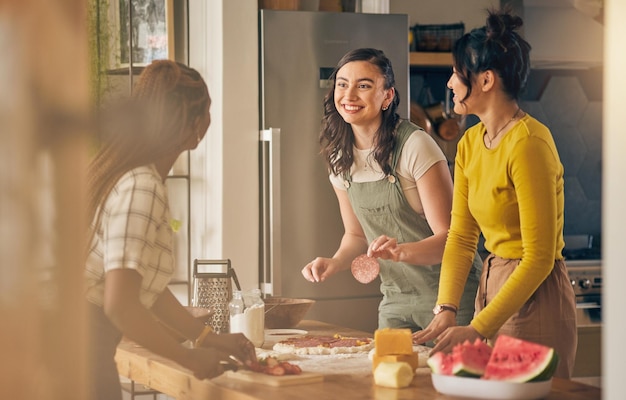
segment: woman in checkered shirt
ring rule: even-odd
[[[231,355],[244,364],[256,360],[254,345],[241,334],[214,334],[201,319],[193,317],[170,292],[168,285],[174,272],[173,239],[165,179],[181,152],[195,149],[204,136],[210,124],[210,98],[206,84],[198,72],[182,64],[160,59],[146,67],[136,83],[132,97],[101,117],[100,146],[88,169],[89,188],[88,213],[91,222],[91,237],[86,264],[86,294],[89,312],[91,371],[91,399],[121,399],[121,388],[114,358],[116,348],[123,336],[191,370],[200,379],[216,377],[223,372],[225,363],[232,364]],[[193,347],[183,345],[164,325],[172,328],[182,336],[194,343]]]

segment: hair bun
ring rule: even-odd
[[[523,24],[523,21],[521,17],[514,15],[507,11],[496,11],[490,10],[486,21],[487,35],[489,39],[496,40],[501,40],[520,28]]]

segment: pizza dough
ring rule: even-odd
[[[346,337],[338,335],[330,336],[325,336],[307,335],[305,336],[291,338],[278,342],[273,346],[273,350],[280,353],[284,353],[302,355],[320,355],[347,354],[363,352],[367,352],[375,347],[373,338],[366,338]]]
[[[367,256],[366,254],[362,254],[354,259],[351,265],[351,271],[356,280],[362,283],[366,284],[371,282],[375,280],[378,275],[380,270],[380,266],[378,261],[376,258]]]

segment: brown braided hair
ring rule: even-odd
[[[180,154],[190,140],[190,136],[196,137],[199,133],[194,129],[199,118],[208,118],[210,99],[206,83],[197,71],[180,63],[167,60],[156,60],[146,67],[138,78],[131,97],[106,108],[99,117],[99,134],[100,146],[87,171],[88,195],[88,221],[92,222],[97,217],[95,228],[99,223],[100,217],[98,209],[105,200],[116,183],[126,172],[143,165],[149,165],[165,157]]]

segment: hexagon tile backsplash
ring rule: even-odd
[[[532,69],[526,90],[521,99],[521,105],[524,110],[549,127],[554,137],[565,171],[565,218],[564,231],[565,235],[575,235],[588,234],[595,235],[594,244],[598,246],[601,229],[601,187],[602,179],[601,166],[602,144],[602,69],[572,70]],[[430,88],[437,99],[443,99],[445,86],[450,74],[448,70],[420,72],[412,69],[411,86],[412,100],[419,102],[419,96],[427,82]],[[455,150],[449,151],[444,145],[443,149],[450,162],[454,159]],[[473,115],[468,117],[466,128],[479,120]]]
[[[564,231],[565,235],[591,234],[598,237],[601,232],[602,134],[602,71],[590,70],[573,71],[569,70],[533,70],[526,93],[521,100],[522,108],[546,125],[551,130],[563,164],[565,173],[565,222]]]

